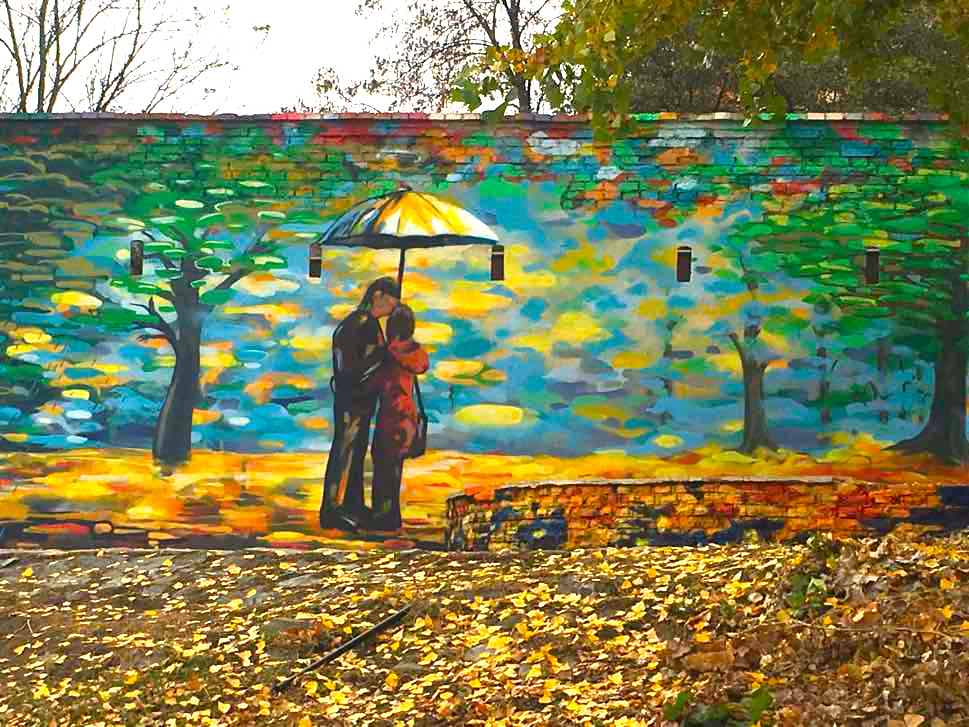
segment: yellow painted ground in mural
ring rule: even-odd
[[[80,450],[53,454],[12,453],[0,456],[0,526],[30,522],[30,533],[59,535],[72,532],[62,522],[100,523],[100,530],[132,528],[147,532],[147,543],[161,544],[188,536],[240,536],[256,538],[275,546],[302,548],[315,545],[377,547],[387,539],[378,537],[366,541],[318,528],[317,516],[327,455],[322,453],[250,454],[198,451],[187,466],[165,477],[153,466],[149,452],[141,450]],[[443,541],[443,519],[447,496],[460,491],[484,493],[507,484],[540,480],[730,476],[836,476],[878,482],[965,482],[965,468],[942,466],[925,457],[896,455],[882,450],[885,444],[864,438],[847,441],[820,460],[785,451],[757,459],[731,451],[708,448],[667,458],[631,457],[621,453],[604,453],[574,458],[511,456],[436,451],[406,463],[402,495],[404,528],[397,540]]]

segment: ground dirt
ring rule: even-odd
[[[419,725],[883,725],[909,727],[969,724],[969,537],[898,533],[883,540],[836,540],[821,536],[799,545],[749,543],[698,548],[640,548],[492,554],[450,554],[415,550],[350,552],[345,550],[204,550],[0,551],[0,721],[5,725]],[[414,605],[403,623],[296,682],[280,696],[269,690],[279,680],[409,603]]]

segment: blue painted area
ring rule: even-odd
[[[527,521],[518,527],[515,533],[515,540],[520,546],[530,549],[559,549],[564,548],[567,542],[568,532],[567,522],[560,512],[548,518],[541,518]]]
[[[841,154],[846,157],[873,157],[881,155],[878,147],[867,143],[854,141],[843,141],[841,147]]]
[[[938,487],[938,494],[943,505],[954,507],[969,507],[969,484],[964,484],[960,485],[943,485]]]

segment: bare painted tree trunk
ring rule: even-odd
[[[914,437],[895,444],[890,449],[906,452],[928,452],[945,461],[963,464],[969,462],[969,443],[966,436],[966,418],[967,396],[966,382],[969,359],[969,283],[961,277],[969,267],[969,238],[962,238],[959,252],[962,265],[955,269],[952,276],[952,316],[939,322],[938,333],[939,348],[934,365],[934,386],[932,403],[928,420],[920,433]]]
[[[157,422],[153,445],[153,454],[155,461],[163,465],[174,466],[188,461],[191,452],[192,417],[199,400],[200,388],[200,350],[202,330],[202,317],[200,309],[194,308],[187,311],[180,311],[178,337],[175,349],[175,367],[165,400]]]
[[[758,361],[755,355],[736,333],[731,333],[730,337],[736,348],[741,359],[744,388],[744,423],[743,440],[737,451],[746,454],[751,454],[761,447],[777,450],[777,446],[770,435],[764,401],[764,377],[768,362]],[[749,326],[744,339],[754,339],[760,331],[752,331]]]
[[[824,361],[821,368],[821,379],[819,384],[818,401],[820,408],[820,417],[821,423],[826,425],[831,423],[832,419],[832,414],[828,399],[831,387],[830,376],[837,362],[829,368],[827,361],[828,355],[826,347],[820,344],[816,350],[816,355]]]
[[[928,420],[920,433],[914,437],[897,443],[891,449],[906,452],[928,452],[948,462],[964,463],[969,462],[969,443],[966,436],[966,409],[967,403],[966,382],[968,357],[966,345],[969,328],[965,322],[952,321],[942,327],[940,349],[937,354],[934,369],[934,387],[932,403]]]

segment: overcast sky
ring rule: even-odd
[[[241,68],[226,79],[224,92],[218,93],[196,110],[209,113],[269,113],[296,106],[300,98],[312,104],[315,100],[313,81],[320,66],[332,66],[349,78],[361,78],[365,76],[372,57],[371,37],[375,29],[373,22],[357,16],[354,11],[356,0],[232,0],[228,26],[219,41],[225,44],[228,58]],[[272,27],[265,37],[251,28],[267,24]],[[202,0],[219,8],[224,5],[224,0]],[[170,0],[174,3],[198,4],[190,0]],[[189,102],[192,94],[187,94],[183,101]],[[181,103],[184,108],[195,103]]]

